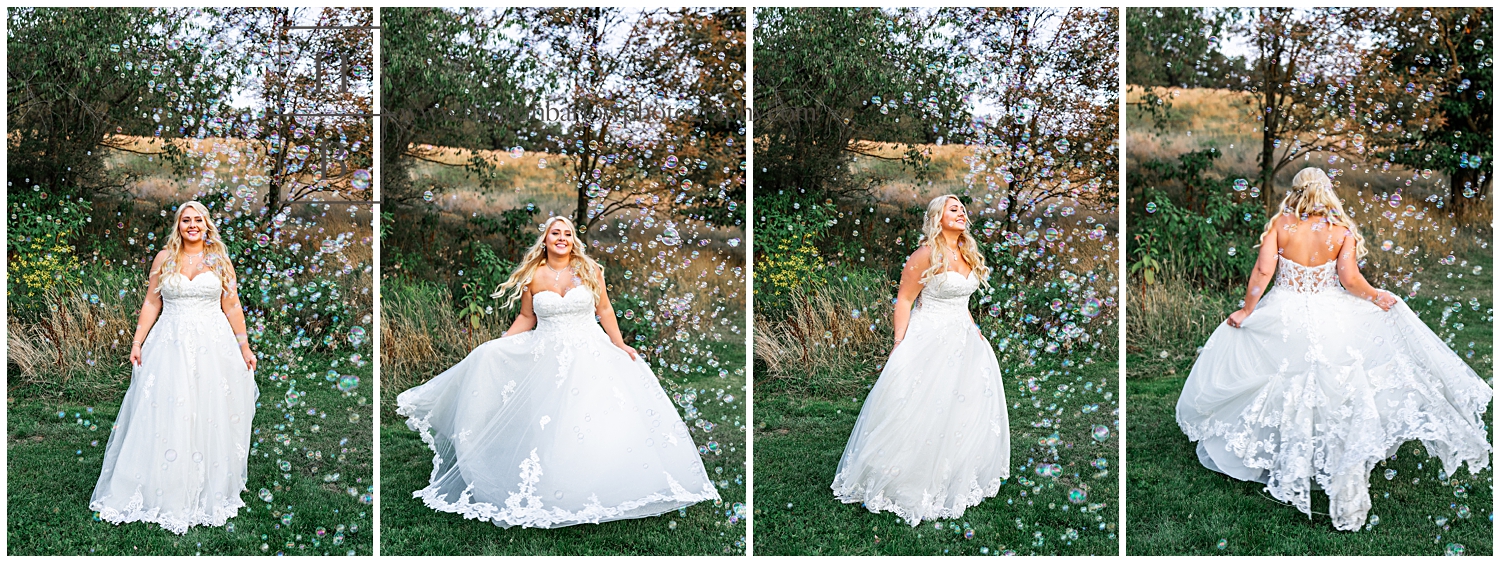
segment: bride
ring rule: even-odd
[[[412,493],[431,508],[501,525],[546,528],[659,515],[719,496],[707,474],[687,428],[643,358],[623,340],[605,289],[601,266],[586,255],[569,219],[555,216],[545,223],[541,235],[494,297],[521,304],[520,313],[502,337],[478,346],[461,362],[421,386],[404,391],[397,398],[398,411],[435,453],[429,486]]]
[[[925,243],[909,257],[903,270],[894,313],[895,346],[881,374],[864,403],[831,485],[835,496],[844,503],[861,503],[872,512],[891,511],[914,527],[924,520],[960,517],[966,509],[995,494],[1009,474],[1010,445],[1007,406],[996,356],[969,314],[969,296],[986,282],[990,272],[969,231],[966,209],[957,197],[947,194],[929,202],[923,226]]]
[[[1358,531],[1371,508],[1368,480],[1374,465],[1409,440],[1420,440],[1452,476],[1465,461],[1473,474],[1487,467],[1490,447],[1482,417],[1493,391],[1406,306],[1390,292],[1373,288],[1358,271],[1358,262],[1367,252],[1356,225],[1344,211],[1328,176],[1318,168],[1305,168],[1295,176],[1291,188],[1262,235],[1259,256],[1250,278],[1243,308],[1232,313],[1207,341],[1187,380],[1177,406],[1178,425],[1197,446],[1199,461],[1208,468],[1240,480],[1262,482],[1270,494],[1311,516],[1310,491],[1315,487],[1327,492],[1333,525],[1339,530]],[[1274,272],[1276,281],[1273,291],[1260,295]]]
[[[89,505],[103,520],[116,524],[138,521],[152,522],[180,535],[195,525],[222,526],[244,506],[239,494],[245,490],[250,434],[258,391],[252,377],[257,361],[249,346],[233,268],[224,245],[205,205],[191,200],[178,207],[172,232],[151,266],[147,292],[129,356],[133,366],[131,382],[110,435],[101,472]]]

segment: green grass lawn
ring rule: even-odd
[[[704,502],[662,516],[547,529],[501,528],[491,523],[465,519],[462,515],[434,511],[410,494],[426,486],[432,469],[432,453],[394,412],[393,398],[404,389],[383,389],[386,400],[382,410],[381,448],[382,555],[709,555],[744,554],[745,544],[744,502],[745,498],[744,429],[745,420],[743,368],[724,378],[712,373],[662,381],[668,394],[680,393],[689,388],[697,390],[699,415],[718,426],[708,434],[688,420],[695,444],[703,445],[712,439],[720,444],[720,454],[704,454],[704,464],[722,499],[720,503]],[[742,343],[715,345],[715,355],[724,366],[740,366],[745,362]],[[659,377],[666,371],[653,365]]]
[[[1207,469],[1198,462],[1194,446],[1175,423],[1175,405],[1194,360],[1193,347],[1201,345],[1205,335],[1184,335],[1181,343],[1131,343],[1132,354],[1127,358],[1127,554],[1132,555],[1441,555],[1452,545],[1460,545],[1467,555],[1492,555],[1492,468],[1471,476],[1465,468],[1447,480],[1440,479],[1441,463],[1427,456],[1419,441],[1402,445],[1394,460],[1381,461],[1371,477],[1372,516],[1379,516],[1379,523],[1360,532],[1337,532],[1326,515],[1328,498],[1319,491],[1313,494],[1313,510],[1324,514],[1310,518],[1268,496],[1261,484],[1238,481]],[[1493,385],[1491,255],[1485,250],[1469,253],[1461,275],[1450,275],[1451,268],[1431,268],[1420,278],[1425,289],[1406,302],[1482,376]],[[1441,321],[1444,308],[1451,308],[1446,322]],[[1386,470],[1396,470],[1394,478],[1385,479]],[[1492,427],[1492,411],[1484,415]]]
[[[830,489],[834,474],[864,397],[835,399],[799,397],[787,393],[759,392],[756,399],[755,468],[755,555],[996,555],[1008,552],[1027,554],[1117,555],[1118,541],[1115,531],[1118,511],[1118,485],[1113,471],[1118,444],[1112,436],[1100,443],[1089,436],[1093,424],[1113,427],[1113,392],[1118,366],[1111,362],[1074,369],[1075,383],[1068,391],[1049,392],[1058,385],[1045,385],[1044,396],[1021,393],[1022,381],[1049,371],[1035,368],[1013,370],[1005,375],[1007,399],[1011,404],[1012,476],[995,496],[967,510],[961,519],[924,522],[913,529],[891,513],[871,513],[860,505],[840,503]],[[1054,478],[1039,477],[1030,468],[1041,460],[1062,465],[1064,473]],[[1048,448],[1037,445],[1055,430],[1062,435],[1055,460]],[[1073,486],[1087,486],[1087,502],[1073,505],[1066,499]],[[1102,387],[1080,388],[1083,380],[1108,382]],[[1108,460],[1104,471],[1090,465],[1100,457]],[[1083,410],[1085,403],[1103,403],[1102,408]],[[1040,426],[1045,418],[1053,427]]]
[[[324,555],[372,555],[371,456],[370,390],[364,384],[345,394],[326,379],[330,358],[292,358],[288,353],[274,363],[264,356],[257,383],[261,394],[256,414],[247,488],[241,497],[248,505],[223,528],[196,526],[180,537],[153,524],[136,522],[118,526],[97,520],[87,506],[101,468],[107,438],[129,380],[129,369],[122,366],[117,393],[111,398],[92,401],[53,399],[29,389],[10,388],[8,410],[8,554],[13,555]],[[285,404],[290,382],[269,381],[272,370],[292,374],[300,397],[294,405]],[[363,383],[371,381],[371,366],[353,367],[346,362],[337,370],[358,375]],[[271,502],[258,498],[264,488]]]

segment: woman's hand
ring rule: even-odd
[[[253,372],[256,368],[257,364],[257,360],[255,355],[250,348],[248,342],[240,346],[243,360],[244,360],[248,370]]]
[[[1384,311],[1388,311],[1398,302],[1398,298],[1391,292],[1384,290],[1377,290],[1377,295],[1371,300]]]
[[[1230,326],[1234,328],[1240,328],[1245,320],[1251,312],[1244,309],[1239,309],[1230,314],[1226,322]]]
[[[133,366],[140,366],[142,363],[142,344],[139,342],[134,342],[130,354],[130,361]]]
[[[621,342],[619,343],[615,343],[616,346],[628,354],[632,361],[639,359],[639,353],[635,349],[628,345]]]

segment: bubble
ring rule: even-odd
[[[358,169],[352,173],[350,182],[353,189],[362,191],[370,188],[372,184],[372,176],[370,171],[366,169]]]
[[[1381,243],[1381,249],[1384,251],[1390,251],[1394,246],[1394,242],[1391,240],[1386,240]]]
[[[524,155],[524,149],[519,146],[514,146],[509,150],[509,154],[512,159],[521,159]]]
[[[1095,441],[1102,442],[1108,439],[1110,435],[1110,430],[1107,426],[1101,425],[1094,425],[1092,431],[1092,436]]]
[[[1220,538],[1216,543],[1216,549],[1221,550],[1225,550],[1228,544],[1227,539]]]
[[[1084,300],[1080,308],[1080,313],[1090,318],[1096,317],[1100,314],[1102,306],[1101,301],[1096,298],[1091,297]]]
[[[1157,204],[1154,202],[1148,202],[1145,206],[1147,213],[1155,213],[1157,210]]]
[[[164,457],[166,461],[170,462],[174,462],[177,458],[177,453],[175,449],[167,449],[164,453]]]
[[[1087,502],[1087,492],[1080,488],[1071,488],[1067,495],[1068,501],[1073,504],[1082,504]]]
[[[1459,543],[1450,543],[1445,546],[1444,553],[1445,556],[1463,556],[1465,553],[1465,547]]]
[[[339,377],[337,383],[337,388],[343,392],[350,392],[357,388],[360,382],[360,378],[356,375],[350,374],[346,374]]]
[[[1393,469],[1386,469],[1383,475],[1386,480],[1393,480],[1397,474],[1397,470]]]
[[[431,202],[434,198],[434,193],[430,190],[425,190],[422,194],[422,199],[427,202]]]
[[[1246,191],[1249,187],[1249,182],[1245,179],[1237,179],[1233,181],[1233,187],[1234,191],[1241,192]]]
[[[273,501],[274,497],[270,490],[266,488],[261,488],[257,496],[263,501],[269,503]]]

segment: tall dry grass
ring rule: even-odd
[[[836,395],[847,395],[861,390],[879,373],[875,368],[890,353],[893,336],[890,321],[893,311],[888,284],[873,274],[850,275],[850,280],[828,284],[816,291],[802,292],[792,297],[786,314],[772,318],[758,313],[755,318],[753,347],[756,361],[765,367],[756,374],[755,385],[771,384],[784,390],[803,393],[820,392]]]
[[[54,395],[66,393],[72,398],[94,398],[109,395],[127,383],[129,378],[129,355],[140,303],[96,287],[76,283],[57,285],[44,290],[42,297],[48,304],[49,314],[41,316],[36,322],[26,322],[14,316],[8,316],[7,360],[10,365],[9,377],[11,386],[30,387],[32,392]]]
[[[484,342],[499,337],[504,331],[503,320],[491,315],[476,329],[457,315],[452,296],[445,286],[388,276],[382,283],[381,322],[381,384],[387,409],[394,409],[394,397],[402,391],[419,385],[462,359],[475,347]]]
[[[1127,166],[1134,169],[1153,159],[1172,160],[1187,152],[1216,147],[1222,154],[1208,173],[1211,178],[1257,178],[1259,169],[1258,160],[1261,148],[1260,132],[1249,105],[1253,100],[1248,94],[1231,90],[1173,88],[1165,91],[1171,105],[1155,118],[1135,104],[1129,106],[1126,151]],[[1336,163],[1329,164],[1330,153],[1309,153],[1283,167],[1274,178],[1279,190],[1284,190],[1298,171],[1309,166],[1340,169],[1339,183],[1351,192],[1393,192],[1399,189],[1411,201],[1447,192],[1447,180],[1440,174],[1434,174],[1429,178],[1420,178],[1420,171],[1394,165],[1388,171],[1382,170],[1378,160],[1352,162],[1341,158]],[[1133,104],[1140,100],[1141,91],[1132,88],[1127,101]],[[1140,186],[1131,186],[1131,192],[1136,192]],[[1484,218],[1490,213],[1486,207]]]

